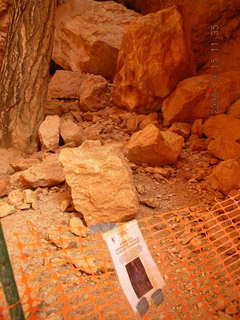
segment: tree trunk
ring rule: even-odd
[[[43,105],[46,98],[48,82],[50,61],[52,50],[52,44],[55,4],[56,0],[12,0],[12,5],[10,15],[10,21],[4,57],[0,73],[0,144],[3,148],[12,146],[28,153],[34,152],[37,148],[38,144],[38,128],[44,116],[43,111]]]

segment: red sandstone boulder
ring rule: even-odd
[[[165,10],[139,18],[127,27],[125,31],[119,55],[116,75],[114,79],[113,100],[116,105],[124,107],[131,111],[148,112],[160,109],[162,100],[165,97],[173,90],[179,81],[193,74],[193,67],[191,67],[191,52],[186,34],[184,28],[183,19],[176,7],[172,7]]]
[[[240,162],[234,159],[230,159],[222,162],[216,166],[213,170],[212,174],[209,176],[208,180],[210,184],[213,188],[222,192],[227,195],[232,190],[240,188]]]
[[[121,42],[124,27],[134,20],[139,15],[133,11],[129,10],[123,6],[112,1],[102,2],[98,2],[91,0],[78,1],[70,0],[57,8],[56,12],[54,45],[53,54],[53,60],[67,70],[89,72],[87,73],[99,74],[107,78],[112,78],[115,72],[117,57]]]
[[[216,52],[217,54],[219,67],[222,71],[239,70],[240,72],[240,40],[239,17],[238,13],[240,9],[240,0],[199,0],[195,1],[189,0],[124,0],[125,3],[134,8],[138,9],[143,13],[155,12],[169,7],[176,4],[184,14],[185,20],[190,30],[193,49],[194,54],[197,65],[202,69],[204,73],[208,73],[212,71],[212,58],[216,58]],[[213,48],[219,51],[211,51]],[[216,43],[212,47],[211,43]]]
[[[208,151],[217,158],[224,160],[232,159],[236,159],[240,158],[240,143],[237,142],[231,139],[226,138],[219,136],[211,141],[208,145]]]
[[[131,172],[127,164],[117,149],[111,146],[102,146],[99,141],[85,141],[79,148],[65,148],[60,153],[59,159],[63,166],[66,177],[66,183],[70,186],[73,202],[75,209],[83,214],[84,218],[88,225],[92,225],[100,223],[123,221],[133,217],[137,214],[139,207],[136,193]]]
[[[164,101],[162,110],[165,124],[170,124],[176,121],[192,121],[199,118],[206,118],[217,113],[224,113],[227,109],[240,95],[240,72],[226,72],[219,75],[219,81],[213,81],[212,75],[202,75],[186,79],[179,83],[174,92],[166,99]],[[218,98],[214,98],[216,94]]]
[[[83,80],[84,79],[86,75],[81,72],[76,72],[60,70],[57,70],[50,82],[48,88],[48,99],[57,99],[66,98],[70,99],[79,98],[79,89]]]
[[[230,115],[222,114],[221,115],[213,116],[206,120],[203,125],[203,133],[209,137],[211,138],[215,138],[222,137],[226,139],[235,141],[239,139],[240,139],[240,119],[238,119]]]
[[[153,166],[159,166],[167,164],[176,163],[177,160],[182,150],[184,142],[184,138],[175,133],[168,131],[161,131],[159,128],[152,124],[150,124],[142,130],[135,133],[131,136],[130,140],[126,146],[126,155],[128,159],[132,162],[139,164],[146,163]]]

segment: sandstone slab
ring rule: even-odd
[[[154,125],[150,124],[142,130],[135,133],[131,136],[130,140],[126,146],[126,155],[129,160],[137,164],[146,163],[153,166],[159,166],[167,164],[176,163],[177,160],[182,150],[184,138],[170,131],[162,131]]]
[[[98,2],[91,0],[80,1],[70,0],[68,2],[58,7],[56,11],[54,44],[53,55],[53,60],[67,70],[78,71],[101,75],[108,79],[113,78],[115,71],[118,53],[122,39],[123,31],[124,27],[136,18],[139,15],[133,11],[127,9],[123,6],[112,1],[102,2]]]
[[[213,82],[212,75],[202,75],[186,79],[180,82],[173,93],[168,98],[164,100],[163,107],[163,113],[164,123],[168,125],[176,121],[193,121],[200,118],[207,118],[212,115],[225,112],[230,105],[240,96],[240,72],[226,72],[219,75],[219,80]]]
[[[59,145],[59,133],[60,123],[60,119],[58,115],[54,115],[50,116],[50,115],[46,117],[46,118],[42,123],[39,128],[39,136],[42,147],[42,149],[47,150],[52,150],[56,149]]]
[[[11,178],[11,183],[14,187],[19,186],[26,189],[31,188],[48,187],[60,184],[65,181],[65,176],[61,164],[58,160],[57,156],[53,156],[46,159],[42,163],[33,166],[26,170],[19,172],[15,173]]]
[[[93,225],[99,223],[123,221],[136,216],[138,209],[138,203],[135,188],[132,179],[131,172],[127,165],[117,150],[109,146],[102,146],[99,141],[86,141],[78,148],[66,148],[60,152],[59,160],[63,165],[67,183],[70,187],[74,206],[76,210],[82,213],[88,225]]]
[[[139,18],[127,27],[124,36],[119,54],[116,75],[114,79],[113,100],[116,105],[124,107],[132,111],[145,112],[149,112],[160,109],[162,100],[165,97],[173,90],[179,81],[193,74],[195,69],[191,65],[191,51],[188,43],[187,36],[184,31],[184,25],[182,16],[175,6],[155,13],[147,15]]]
[[[214,168],[212,173],[209,177],[208,180],[210,184],[213,188],[222,192],[227,195],[232,190],[240,188],[240,162],[235,159],[230,159],[225,161],[224,161],[219,164]]]
[[[80,103],[80,109],[83,111],[97,111],[104,108],[109,105],[110,101],[110,88],[107,80],[102,77],[103,76],[97,75],[87,75],[85,79],[85,80],[82,81],[79,91]]]

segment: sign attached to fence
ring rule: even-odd
[[[114,228],[107,232],[103,233],[103,237],[106,242],[112,258],[119,280],[121,286],[133,310],[141,316],[144,316],[148,311],[152,303],[153,304],[158,305],[162,303],[163,299],[162,289],[164,285],[164,281],[155,263],[145,242],[136,220],[135,220]]]

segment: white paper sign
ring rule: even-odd
[[[106,242],[112,258],[119,280],[121,286],[133,310],[137,313],[142,316],[147,312],[152,303],[159,305],[163,300],[162,289],[164,285],[164,281],[153,259],[145,242],[136,220],[124,224],[104,233],[103,232],[103,237]]]

